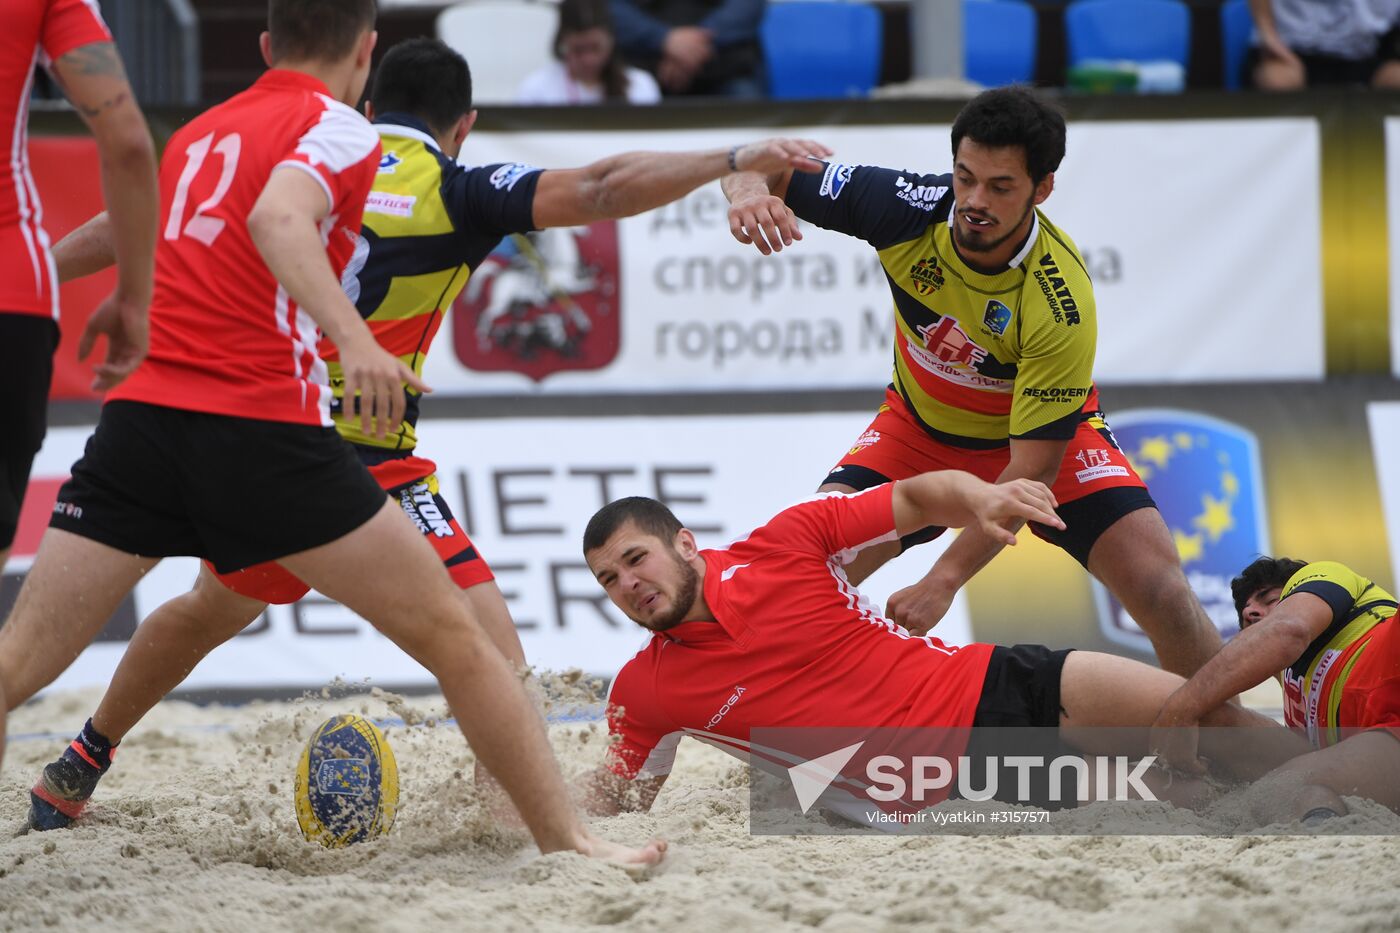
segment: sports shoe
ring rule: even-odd
[[[31,804],[28,820],[30,828],[39,831],[64,828],[80,815],[100,779],[107,769],[97,764],[78,740],[74,740],[60,758],[45,767],[39,780],[31,791]]]

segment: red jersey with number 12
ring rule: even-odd
[[[16,313],[58,318],[58,288],[56,272],[49,250],[50,240],[42,225],[43,215],[38,193],[30,171],[27,138],[28,109],[36,63],[46,65],[83,45],[112,41],[94,0],[5,0],[0,5],[0,131],[8,142],[9,158],[0,162],[0,313]]]
[[[328,426],[331,395],[325,365],[317,354],[318,330],[312,319],[293,302],[265,265],[249,233],[246,221],[273,171],[283,165],[306,171],[323,189],[332,208],[320,225],[321,239],[338,278],[352,254],[380,157],[379,135],[359,113],[332,98],[324,83],[304,73],[273,69],[244,92],[202,114],[171,136],[160,169],[161,211],[148,360],[108,397],[223,415]]]

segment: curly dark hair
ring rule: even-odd
[[[962,139],[967,138],[987,147],[1019,147],[1024,150],[1028,172],[1036,184],[1058,168],[1065,154],[1066,140],[1066,124],[1063,114],[1045,98],[1026,85],[1009,85],[988,90],[974,97],[957,116],[952,127],[952,152],[955,159]]]
[[[1240,624],[1243,628],[1243,609],[1249,598],[1264,590],[1284,586],[1290,578],[1305,566],[1307,562],[1285,557],[1275,558],[1261,556],[1249,565],[1231,581],[1231,591]]]

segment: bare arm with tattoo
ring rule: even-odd
[[[147,313],[153,286],[153,262],[159,205],[154,150],[147,124],[138,106],[113,42],[100,42],[80,46],[57,58],[50,70],[71,103],[92,132],[99,150],[103,193],[110,220],[110,240],[119,273],[116,290],[95,310],[80,341],[79,356],[85,359],[99,335],[108,336],[107,360],[97,365],[93,389],[108,390],[131,373],[146,355],[148,328]]]

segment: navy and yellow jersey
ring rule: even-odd
[[[1280,602],[1298,593],[1309,593],[1322,599],[1332,611],[1332,622],[1280,676],[1285,690],[1285,719],[1290,726],[1306,729],[1312,742],[1318,746],[1331,744],[1338,739],[1337,730],[1348,725],[1339,714],[1348,679],[1363,657],[1373,629],[1396,614],[1397,602],[1390,593],[1340,563],[1324,561],[1307,564],[1289,579],[1282,591]]]
[[[793,173],[785,200],[798,216],[819,226],[863,239],[876,249],[893,295],[896,322],[893,383],[927,432],[936,439],[960,447],[986,449],[1004,446],[1009,438],[1066,439],[1073,437],[1084,412],[1098,408],[1092,378],[1096,341],[1096,315],[1090,279],[1078,249],[1037,210],[1026,244],[1005,270],[988,276],[964,264],[952,244],[953,189],[951,175],[921,175],[881,168],[830,164],[822,174]]]
[[[382,159],[365,209],[362,232],[341,283],[381,345],[420,375],[428,348],[446,312],[466,284],[470,275],[505,235],[533,231],[533,201],[540,170],[514,163],[466,169],[442,153],[423,122],[400,114],[387,114],[375,120],[382,142]],[[407,451],[415,447],[419,395],[407,389],[407,414],[399,430],[382,440],[361,433],[358,419],[346,419],[341,412],[343,379],[336,347],[324,340],[321,348],[336,399],[331,412],[341,435],[354,444]]]

